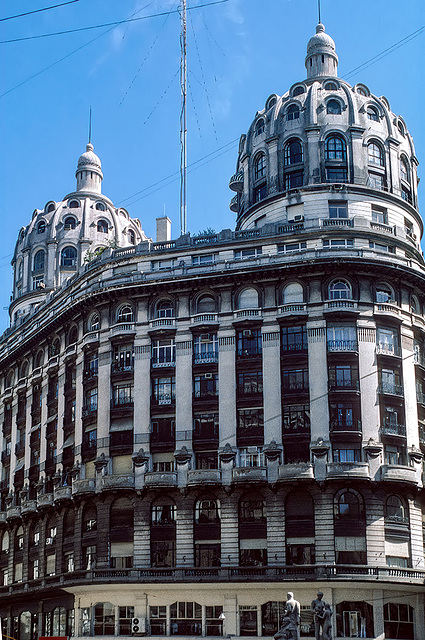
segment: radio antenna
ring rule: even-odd
[[[186,184],[187,176],[187,114],[186,110],[187,102],[187,35],[186,8],[186,0],[181,0],[179,11],[181,18],[181,32],[180,37],[181,59],[180,73],[181,95],[180,132],[181,151],[180,166],[180,212],[181,236],[187,233],[187,188]]]

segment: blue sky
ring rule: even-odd
[[[179,171],[179,40],[180,26],[177,12],[118,26],[0,45],[2,80],[0,91],[0,130],[2,151],[0,155],[2,238],[0,253],[0,331],[8,325],[7,310],[12,283],[10,261],[19,228],[28,223],[35,208],[42,208],[48,200],[60,200],[75,188],[75,165],[87,142],[89,104],[93,111],[93,142],[104,169],[103,193],[140,219],[147,236],[155,236],[155,219],[165,212],[173,221],[173,237],[180,234],[178,177],[155,184]],[[188,11],[189,100],[188,105],[188,162],[196,164],[188,172],[188,228],[192,233],[209,226],[218,229],[234,227],[235,217],[228,207],[232,194],[227,183],[235,168],[238,140],[271,93],[283,94],[294,82],[305,79],[305,47],[317,24],[317,0],[230,0],[222,4]],[[425,3],[421,0],[322,0],[322,20],[337,46],[340,77],[425,25]],[[425,31],[367,69],[346,77],[349,83],[364,82],[376,96],[386,95],[394,112],[403,116],[414,138],[418,160],[425,159],[424,125],[419,113],[425,99],[422,72]],[[1,22],[1,41],[150,15],[177,9],[178,0],[80,0],[72,4],[26,17]],[[54,4],[61,0],[3,0],[0,18]],[[188,7],[197,7],[209,0],[188,0]]]

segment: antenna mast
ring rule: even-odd
[[[89,113],[89,127],[88,138],[88,142],[91,143],[92,127],[92,108],[90,104]]]
[[[318,13],[319,23],[321,23],[321,0],[318,0]]]
[[[186,38],[187,34],[186,11],[186,0],[181,0],[179,12],[181,17],[181,33],[180,37],[181,59],[180,77],[181,87],[181,104],[180,127],[181,154],[180,169],[180,211],[181,235],[185,234],[187,230],[187,208],[186,197],[187,191],[186,187],[187,171],[187,115],[186,111],[187,101],[187,61]]]

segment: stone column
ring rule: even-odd
[[[239,495],[234,493],[233,494],[222,498],[221,503],[221,566],[239,566],[239,547],[238,542],[239,538],[238,529],[238,509]]]
[[[219,353],[218,366],[219,408],[219,446],[222,447],[227,443],[236,447],[236,383],[235,360],[235,333],[234,328],[228,328],[219,329],[218,334]]]
[[[367,156],[363,147],[363,135],[365,130],[363,127],[355,126],[351,126],[350,129],[352,145],[352,160],[353,182],[356,184],[365,184],[367,177],[367,168],[365,163],[365,159]]]
[[[418,500],[408,499],[409,507],[410,532],[411,546],[411,554],[412,568],[424,571],[424,554],[422,522],[422,510],[420,502]]]
[[[367,564],[371,566],[386,566],[385,547],[384,503],[384,497],[380,494],[365,491],[363,494],[366,506],[366,536],[367,558]]]
[[[373,605],[374,627],[374,636],[375,640],[385,640],[384,627],[384,615],[383,611],[384,601],[384,593],[382,589],[373,589]]]
[[[99,346],[98,355],[98,399],[97,422],[97,456],[103,453],[108,457],[109,451],[110,411],[111,389],[111,348],[109,340],[102,340]],[[106,307],[101,309],[101,327],[106,329],[109,323],[108,310]]]
[[[371,438],[375,440],[379,440],[379,425],[380,421],[379,408],[379,404],[377,395],[378,385],[378,370],[376,360],[376,334],[375,327],[373,322],[362,321],[362,324],[358,326],[357,333],[359,356],[359,378],[361,405],[361,414],[363,438],[366,442]]]
[[[267,547],[268,565],[271,566],[285,564],[286,560],[285,537],[285,496],[280,492],[270,494],[267,501]]]
[[[278,152],[277,154],[278,137],[274,136],[266,140],[267,147],[268,153],[268,195],[271,195],[279,191],[278,164]]]
[[[176,534],[176,567],[193,567],[194,563],[193,525],[194,511],[193,497],[181,498],[177,503]]]
[[[193,347],[192,336],[190,332],[178,332],[176,336],[176,441],[176,451],[185,446],[189,451],[192,447],[192,430],[193,426],[192,405],[192,369]]]
[[[308,355],[310,398],[311,436],[311,441],[316,442],[320,437],[326,441],[329,439],[329,417],[328,394],[327,350],[326,331],[326,320],[313,320],[307,322],[308,340]]]
[[[80,453],[82,449],[83,435],[83,430],[82,409],[84,400],[83,399],[83,392],[84,388],[83,386],[84,364],[84,353],[81,349],[77,354],[76,365],[76,394],[75,417],[75,453]]]
[[[308,169],[308,184],[320,182],[320,157],[319,144],[320,128],[317,126],[313,126],[306,128],[307,141],[308,147],[308,156],[303,160],[307,163]]]
[[[263,396],[264,418],[264,442],[267,444],[274,440],[278,445],[282,443],[281,375],[280,368],[280,334],[278,324],[268,325],[262,327],[262,334],[263,356],[262,362],[263,368]]]
[[[316,564],[335,564],[334,521],[333,506],[333,495],[328,493],[318,493],[311,491],[314,498],[315,516],[315,532]]]
[[[149,453],[150,439],[150,398],[151,392],[150,387],[151,383],[150,379],[151,347],[149,337],[136,337],[135,341],[134,380],[134,451],[137,452],[141,447]]]
[[[418,413],[417,409],[416,386],[416,379],[414,359],[413,340],[413,331],[409,328],[402,326],[401,331],[402,374],[405,405],[405,420],[407,441],[409,445],[419,449]]]
[[[134,512],[134,563],[135,567],[150,567],[151,562],[150,547],[150,531],[151,527],[150,518],[150,500],[136,500]]]

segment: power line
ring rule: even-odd
[[[67,30],[56,32],[35,35],[1,41],[0,44],[7,44],[30,40],[62,35],[107,27],[113,27],[124,24],[148,19],[156,17],[167,16],[179,12],[178,9],[174,9],[174,10],[133,18],[107,23]],[[215,0],[215,1],[196,6],[186,8],[188,11],[201,8],[224,3],[229,2],[229,0]]]
[[[63,2],[63,3],[51,6],[46,7],[31,11],[2,18],[0,18],[0,22],[9,20],[41,12],[49,10],[60,7],[78,2],[80,1],[78,0],[68,0],[67,2]]]

